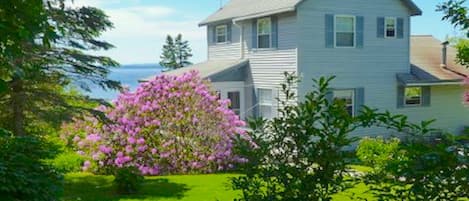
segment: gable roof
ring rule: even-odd
[[[248,19],[270,15],[287,12],[295,11],[298,5],[305,0],[230,0],[227,4],[211,15],[201,22],[198,26],[203,26],[212,23],[231,20],[237,20]],[[398,0],[403,2],[410,10],[412,15],[421,15],[422,12],[416,5],[412,0]]]
[[[203,78],[210,78],[217,75],[221,74],[229,70],[232,70],[238,68],[244,67],[248,64],[249,60],[209,60],[204,62],[181,68],[165,72],[163,74],[167,75],[176,76],[182,75],[184,73],[189,72],[194,70],[199,72],[199,75]],[[140,80],[138,81],[142,82],[145,82],[150,80],[154,78],[154,76]]]
[[[407,85],[438,84],[442,83],[447,84],[451,83],[458,84],[466,77],[469,75],[469,70],[456,62],[457,50],[449,45],[447,48],[447,63],[446,67],[442,67],[441,63],[442,55],[442,42],[430,35],[411,36],[411,53],[410,57],[411,61],[411,72],[397,75],[398,79]]]

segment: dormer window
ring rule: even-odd
[[[215,30],[216,34],[216,43],[223,43],[227,42],[228,38],[228,32],[227,34],[228,30],[227,25],[220,25],[215,27],[216,31]]]
[[[385,20],[385,37],[388,38],[395,38],[396,36],[396,18],[391,17],[387,17]]]
[[[257,47],[261,49],[264,48],[271,48],[272,46],[271,42],[272,34],[272,25],[271,18],[262,18],[257,20],[258,45]]]

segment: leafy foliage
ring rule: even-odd
[[[85,109],[68,104],[66,99],[78,97],[63,96],[63,87],[73,82],[77,83],[84,89],[88,89],[88,84],[93,83],[107,89],[120,89],[119,83],[106,78],[110,67],[117,66],[117,62],[107,57],[89,55],[85,52],[91,51],[106,50],[114,46],[104,41],[99,40],[101,33],[111,28],[112,24],[104,12],[96,8],[90,7],[73,8],[66,5],[67,0],[42,0],[20,1],[7,0],[0,3],[0,22],[2,39],[0,39],[0,64],[2,93],[0,93],[1,117],[1,126],[11,130],[18,135],[26,135],[27,126],[34,120],[45,119],[52,110],[70,111],[70,113],[83,111]]]
[[[115,177],[114,181],[117,187],[117,190],[119,193],[128,194],[136,193],[139,189],[143,183],[144,179],[144,178],[141,174],[141,173],[137,168],[133,167],[129,167],[125,168],[121,168],[116,170]]]
[[[251,131],[254,141],[259,147],[246,154],[249,162],[244,168],[245,175],[232,180],[233,189],[242,190],[243,196],[240,200],[252,201],[273,200],[331,200],[331,195],[344,189],[344,174],[346,170],[346,160],[344,148],[356,140],[347,135],[360,126],[355,117],[350,116],[343,101],[330,101],[328,86],[332,78],[322,78],[316,81],[315,89],[307,95],[304,102],[294,103],[295,95],[292,88],[298,79],[292,75],[286,74],[286,83],[282,87],[287,100],[279,100],[281,104],[280,115],[272,120],[250,120]]]
[[[54,146],[49,144],[42,139],[33,137],[16,137],[4,130],[0,130],[0,147],[2,147],[0,154],[0,200],[19,200],[46,201],[57,200],[62,191],[62,175],[46,163],[42,160],[52,158],[55,154],[54,149],[50,148]]]
[[[75,144],[79,152],[91,159],[96,163],[85,162],[85,168],[109,169],[128,167],[137,167],[143,175],[151,175],[177,173],[211,172],[233,168],[233,164],[242,160],[232,152],[235,137],[241,137],[249,142],[249,138],[240,127],[245,125],[234,112],[228,109],[229,100],[218,100],[216,93],[212,91],[208,82],[200,78],[197,72],[191,72],[178,76],[161,75],[147,83],[143,83],[134,93],[127,92],[120,95],[113,107],[104,107],[100,108],[111,122],[102,122],[90,116],[72,123],[63,135],[63,139],[68,139],[70,144]]]
[[[357,148],[356,153],[357,157],[366,165],[371,166],[376,171],[382,171],[390,161],[396,157],[397,157],[400,140],[396,138],[393,138],[389,140],[385,140],[382,138],[363,138],[360,142]]]
[[[172,69],[176,69],[184,67],[193,64],[189,60],[192,56],[192,51],[187,40],[183,40],[182,34],[178,34],[174,39],[169,34],[166,39],[166,43],[163,47],[162,55],[160,56],[161,62],[160,60],[160,65],[167,68]]]
[[[63,173],[80,172],[83,164],[84,164],[85,160],[86,159],[82,156],[74,152],[69,151],[67,152],[61,153],[56,156],[52,161],[51,159],[51,164],[56,170],[61,172]]]

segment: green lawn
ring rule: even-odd
[[[64,201],[75,201],[79,200],[84,201],[135,201],[137,200],[154,201],[231,201],[236,197],[237,192],[230,190],[229,183],[229,178],[238,176],[231,174],[203,175],[179,176],[155,177],[146,177],[143,189],[136,195],[128,196],[115,194],[112,176],[97,176],[90,174],[82,173],[66,174],[65,181],[65,190]]]
[[[239,176],[234,174],[195,175],[185,176],[146,177],[143,189],[136,195],[119,195],[115,193],[112,176],[100,176],[84,173],[75,173],[66,175],[65,192],[64,201],[75,201],[79,200],[84,201],[138,201],[142,200],[151,201],[232,201],[240,193],[230,189],[229,182],[229,178]],[[334,200],[352,200],[348,197],[352,195],[359,195],[373,201],[373,196],[367,193],[367,187],[363,183],[334,196]]]

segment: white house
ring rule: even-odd
[[[362,105],[407,115],[412,122],[437,118],[434,126],[453,132],[458,132],[465,126],[469,126],[469,109],[462,104],[462,95],[465,88],[460,84],[469,71],[454,62],[456,51],[431,36],[410,36],[410,17],[422,14],[421,10],[410,0],[231,0],[222,8],[204,20],[198,25],[207,27],[208,51],[208,61],[166,73],[175,75],[192,70],[198,70],[204,78],[210,79],[223,98],[229,98],[232,102],[232,107],[243,118],[250,115],[258,115],[270,118],[276,115],[277,106],[275,99],[280,94],[278,89],[283,81],[285,71],[298,73],[302,80],[296,92],[302,97],[312,89],[312,79],[324,76],[337,76],[332,85],[334,97],[347,100],[350,113],[354,115]],[[380,134],[381,130],[370,129],[361,131],[366,135]]]

